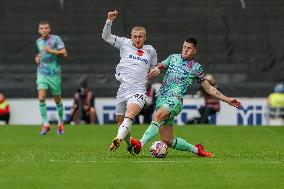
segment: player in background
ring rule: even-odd
[[[157,57],[156,50],[152,46],[144,44],[146,37],[146,31],[144,27],[138,26],[133,27],[131,33],[131,39],[121,37],[111,34],[111,30],[112,22],[118,17],[118,13],[116,10],[112,12],[108,12],[106,23],[103,29],[102,38],[107,42],[120,50],[120,61],[116,68],[116,79],[121,83],[116,95],[116,116],[118,127],[117,136],[113,140],[109,148],[110,152],[116,150],[120,144],[122,140],[125,140],[127,144],[127,151],[132,154],[132,147],[130,143],[131,126],[134,119],[144,105],[146,97],[146,79],[149,72],[150,68],[157,65]]]
[[[38,31],[40,35],[36,42],[36,51],[35,62],[38,64],[37,69],[37,87],[38,91],[39,107],[42,119],[42,128],[40,134],[45,135],[50,129],[50,125],[47,116],[47,109],[45,100],[47,91],[49,88],[55,100],[58,116],[58,121],[57,134],[61,136],[64,132],[63,121],[63,106],[61,98],[61,77],[60,58],[67,58],[67,52],[64,44],[61,38],[56,35],[50,34],[51,30],[50,25],[47,21],[41,21],[38,25]]]
[[[138,154],[143,146],[153,138],[160,132],[161,140],[167,144],[168,146],[177,150],[193,152],[199,156],[208,157],[212,157],[213,154],[205,151],[204,147],[200,144],[193,145],[187,142],[183,138],[174,137],[173,132],[174,117],[178,115],[181,111],[183,106],[183,97],[186,93],[189,86],[193,83],[194,79],[197,79],[205,91],[209,94],[234,107],[239,108],[242,104],[236,99],[225,96],[214,87],[209,84],[205,77],[201,65],[194,60],[194,56],[197,52],[197,41],[193,38],[189,38],[184,41],[181,54],[172,54],[165,60],[160,63],[153,69],[152,69],[148,75],[148,80],[156,76],[160,73],[160,70],[167,69],[166,73],[163,79],[162,85],[157,95],[156,105],[156,109],[154,114],[152,123],[145,132],[140,141],[138,141],[134,138],[131,138],[131,143],[134,148],[134,152]]]

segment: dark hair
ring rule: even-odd
[[[40,25],[49,25],[50,27],[50,23],[47,21],[41,21],[37,24]]]
[[[185,40],[187,43],[191,43],[195,46],[193,47],[197,47],[197,40],[194,38],[188,38]]]

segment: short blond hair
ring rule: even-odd
[[[140,31],[144,33],[146,37],[146,29],[144,27],[140,26],[135,26],[134,28],[133,26],[131,33],[135,31]]]

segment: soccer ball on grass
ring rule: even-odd
[[[152,157],[159,158],[165,158],[167,156],[168,150],[167,152],[168,147],[167,144],[161,141],[156,141],[154,142],[153,142],[150,148],[150,153]]]

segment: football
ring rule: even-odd
[[[167,152],[168,148],[167,144],[161,141],[156,141],[154,142],[153,142],[150,148],[150,153],[152,157],[159,158],[165,158],[167,156],[168,150]]]

